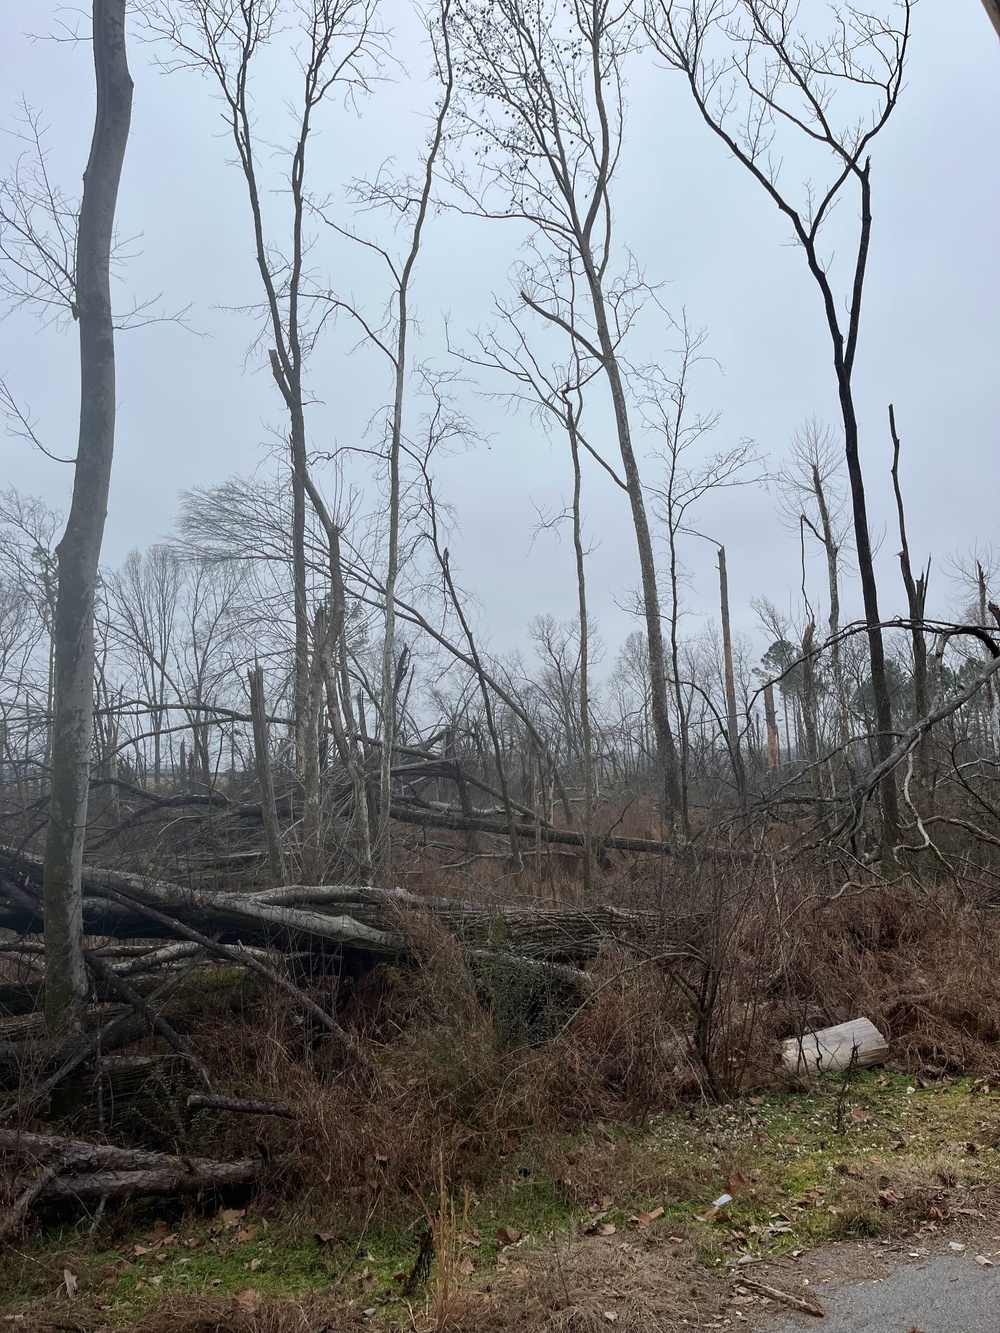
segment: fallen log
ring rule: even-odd
[[[104,1172],[87,1175],[56,1175],[44,1188],[40,1199],[86,1199],[115,1197],[160,1196],[222,1189],[254,1182],[261,1175],[262,1163],[249,1160],[235,1163],[199,1162],[198,1168],[192,1170],[163,1168],[136,1171]]]
[[[787,1039],[782,1044],[782,1064],[792,1074],[830,1072],[839,1072],[852,1068],[867,1068],[884,1063],[889,1051],[888,1041],[878,1029],[865,1017],[846,1023]]]
[[[172,921],[152,921],[140,908],[152,907],[183,923],[218,930],[220,942],[262,944],[284,950],[298,948],[307,938],[327,947],[374,957],[397,958],[404,952],[402,939],[394,932],[372,928],[346,915],[329,915],[298,910],[293,913],[258,901],[253,894],[189,889],[173,883],[107,869],[86,868],[83,875],[83,925],[87,934],[125,938],[172,938],[177,934]],[[42,930],[41,883],[41,859],[9,848],[0,848],[0,874],[9,892],[0,898],[0,926],[24,933],[38,933]],[[135,901],[123,904],[118,894]]]
[[[194,1172],[220,1164],[207,1159],[185,1156],[147,1149],[92,1142],[56,1134],[43,1134],[16,1129],[0,1129],[0,1152],[16,1157],[25,1157],[43,1165],[58,1163],[62,1172],[67,1174],[156,1170]],[[248,1160],[258,1170],[262,1163],[256,1159]],[[247,1162],[235,1164],[245,1168]]]
[[[595,957],[606,941],[645,940],[662,925],[658,913],[605,906],[584,909],[481,904],[354,886],[280,886],[253,893],[194,889],[137,875],[88,867],[83,873],[83,920],[86,933],[120,939],[191,939],[190,928],[210,934],[219,944],[358,956],[368,961],[413,962],[400,915],[407,910],[427,914],[466,945],[552,962],[582,962]],[[38,934],[42,929],[41,861],[8,848],[0,848],[0,925],[24,934]]]
[[[286,1105],[272,1101],[250,1100],[219,1095],[199,1094],[192,1094],[185,1099],[188,1110],[194,1111],[207,1109],[239,1114],[245,1114],[295,1119],[294,1112]]]
[[[485,817],[461,815],[406,802],[396,799],[391,804],[390,813],[393,820],[422,826],[452,830],[459,832],[483,832],[506,838],[510,837],[510,824]],[[535,822],[521,821],[514,826],[523,839],[583,848],[586,844],[585,834],[576,830],[562,829]],[[668,842],[608,835],[593,835],[592,841],[598,849],[618,850],[660,856],[672,856],[672,848]]]
[[[252,1183],[262,1175],[265,1165],[261,1158],[248,1158],[230,1163],[205,1158],[183,1156],[16,1130],[0,1130],[0,1158],[26,1159],[40,1167],[0,1222],[0,1236],[21,1225],[28,1208],[37,1201],[196,1193]]]

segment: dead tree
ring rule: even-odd
[[[645,0],[645,28],[658,54],[684,75],[703,121],[758,183],[789,222],[819,291],[831,343],[851,493],[854,530],[865,612],[876,717],[875,751],[882,774],[882,847],[889,856],[898,839],[898,798],[893,768],[885,764],[893,746],[893,720],[859,446],[859,431],[853,383],[872,230],[871,146],[894,112],[901,92],[913,0],[901,0],[899,22],[847,6],[839,8],[830,36],[812,37],[799,26],[799,8],[789,0],[739,0],[734,4],[711,0]],[[832,264],[820,251],[823,228],[838,200],[852,188],[856,193],[859,221],[845,296],[837,294]],[[781,180],[780,131],[823,152],[829,168],[824,184],[807,183],[800,204]],[[834,120],[836,95],[840,87],[854,95],[842,126]],[[857,117],[857,98],[868,98],[870,108]]]
[[[477,149],[477,186],[460,162],[451,173],[457,206],[484,217],[514,219],[534,227],[539,249],[570,257],[570,271],[585,297],[587,320],[568,322],[565,286],[538,280],[534,269],[518,275],[522,307],[571,337],[604,384],[609,399],[637,549],[648,652],[651,706],[663,817],[674,825],[680,808],[676,744],[670,718],[660,590],[621,345],[634,312],[635,274],[614,274],[612,187],[621,149],[624,63],[636,40],[635,22],[627,5],[612,13],[605,3],[561,5],[555,0],[455,0],[452,19],[456,74],[467,140]]]

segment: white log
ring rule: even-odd
[[[854,1056],[856,1068],[866,1068],[882,1064],[888,1055],[889,1047],[887,1038],[865,1017],[846,1023],[787,1039],[782,1044],[782,1064],[792,1074],[842,1071],[848,1069]]]

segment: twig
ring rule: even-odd
[[[27,1110],[45,1098],[54,1088],[82,1065],[113,1036],[135,1019],[136,1015],[131,1011],[117,1015],[91,1036],[83,1039],[69,1057],[51,1076],[23,1094],[15,1103],[0,1111],[0,1122],[9,1119]],[[150,1005],[166,996],[201,962],[199,956],[192,960],[188,967],[170,977],[147,998],[146,1003]]]
[[[0,1222],[0,1240],[4,1240],[16,1231],[21,1224],[28,1210],[44,1191],[48,1185],[62,1169],[62,1163],[58,1161],[41,1169],[30,1184],[17,1199]]]
[[[123,978],[90,951],[86,951],[85,957],[88,966],[150,1023],[151,1027],[179,1053],[195,1071],[210,1093],[212,1089],[210,1075],[206,1066],[187,1041],[161,1015],[157,1014],[142,996]]]
[[[736,1280],[743,1286],[750,1290],[766,1296],[771,1299],[787,1305],[802,1312],[821,1318],[825,1317],[825,1311],[816,1303],[761,1282],[749,1279],[740,1275]]]
[[[344,1051],[353,1055],[362,1063],[368,1063],[357,1041],[327,1013],[292,982],[261,962],[241,946],[230,946],[212,939],[173,917],[147,906],[131,896],[107,887],[104,892],[110,899],[128,907],[149,919],[167,927],[182,936],[195,941],[210,951],[255,972],[293,997],[301,1008],[315,1018],[332,1034],[337,1037]]]

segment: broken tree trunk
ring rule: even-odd
[[[889,1048],[888,1041],[870,1021],[863,1017],[849,1022],[788,1039],[782,1043],[782,1063],[790,1073],[812,1073],[844,1071],[850,1067],[865,1068],[882,1064],[888,1055]]]

